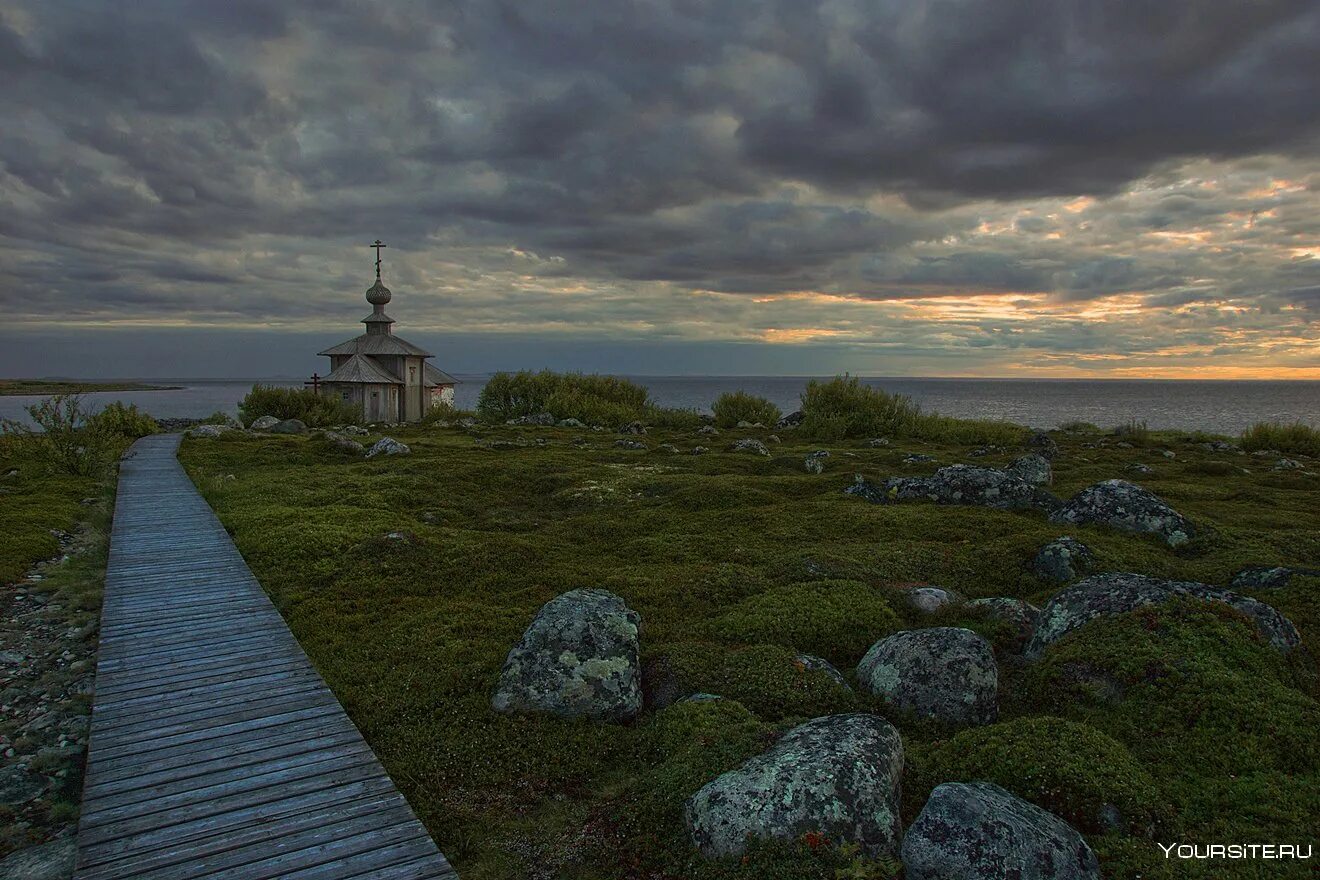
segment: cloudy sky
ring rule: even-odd
[[[1249,377],[1320,378],[1320,2],[1313,0],[778,0],[348,2],[344,0],[0,0],[0,375],[302,375],[319,366],[317,347],[360,333],[375,237],[387,240],[385,275],[399,334],[436,350],[440,366],[458,372],[546,366],[640,373]]]

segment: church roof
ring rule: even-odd
[[[452,385],[458,384],[458,381],[448,374],[428,363],[425,362],[423,376],[425,386]]]
[[[328,375],[322,381],[327,383],[403,384],[401,380],[369,358],[355,354]]]
[[[348,355],[365,355],[370,356],[397,355],[431,357],[431,353],[395,335],[389,334],[364,334],[317,353],[321,356]]]

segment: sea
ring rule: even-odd
[[[1133,421],[1144,422],[1152,429],[1183,429],[1233,435],[1258,422],[1300,422],[1320,427],[1320,381],[940,378],[874,377],[861,379],[864,383],[912,398],[925,410],[957,417],[1003,420],[1036,428],[1051,428],[1070,421],[1084,421],[1106,428]],[[84,396],[93,408],[118,399],[161,417],[204,417],[218,411],[236,412],[238,401],[257,383],[297,387],[304,382],[285,378],[243,379],[151,379],[123,380],[178,386],[179,390],[91,393]],[[786,413],[799,408],[801,393],[811,377],[725,376],[626,376],[648,388],[655,404],[706,411],[722,392],[740,390],[770,399]],[[456,406],[473,409],[488,375],[457,375]],[[25,406],[40,398],[0,395],[0,419],[26,420]]]

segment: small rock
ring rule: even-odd
[[[746,420],[740,420],[735,427],[738,429],[760,429],[764,428],[764,425],[760,423],[753,423]]]
[[[1079,833],[1060,818],[1017,797],[997,785],[985,782],[950,783],[937,786],[904,837],[901,853],[907,880],[1027,880],[1101,880],[1097,857]]]
[[[1296,574],[1312,575],[1320,575],[1320,569],[1297,569],[1275,566],[1249,566],[1242,569],[1233,576],[1230,585],[1236,589],[1276,589],[1286,587]]]
[[[1284,458],[1280,458],[1273,464],[1273,469],[1277,471],[1288,470],[1298,470],[1303,469],[1303,465],[1295,460]]]
[[[919,716],[956,724],[984,724],[993,722],[997,716],[998,671],[992,648],[986,640],[970,630],[949,627],[902,631],[875,642],[857,668],[858,681],[864,689],[900,709],[911,711]]]
[[[894,854],[899,838],[899,789],[903,766],[903,748],[899,732],[883,718],[866,713],[819,717],[791,729],[772,748],[706,784],[686,802],[685,819],[695,845],[708,857],[736,856],[745,851],[750,837],[794,840],[811,831],[834,843],[859,845],[864,853],[874,856]]]
[[[1032,572],[1041,579],[1053,583],[1065,583],[1088,573],[1094,565],[1094,556],[1088,547],[1076,539],[1068,536],[1062,536],[1041,548],[1032,562]]]
[[[763,442],[755,438],[744,438],[736,442],[730,447],[730,451],[736,452],[740,452],[765,456],[769,456],[770,452]]]
[[[188,437],[193,438],[216,439],[226,433],[233,431],[234,429],[226,425],[202,424],[194,427],[186,432]]]
[[[848,687],[847,683],[842,673],[825,659],[809,654],[801,653],[796,656],[795,660],[803,669],[813,671],[821,671],[841,686]]]
[[[647,428],[641,421],[633,421],[619,427],[617,433],[633,435],[643,435],[647,434]]]
[[[1053,460],[1059,453],[1059,449],[1057,443],[1048,433],[1042,432],[1036,432],[1027,441],[1026,446],[1036,452],[1048,460]]]
[[[803,422],[804,416],[803,411],[799,410],[785,415],[776,422],[774,427],[778,430],[785,430],[797,428]]]
[[[805,469],[808,473],[817,474],[823,473],[825,466],[825,459],[830,456],[829,450],[815,450],[806,456],[804,464]]]
[[[253,431],[266,431],[275,425],[279,424],[281,420],[275,416],[265,415],[254,419],[249,426]]]
[[[905,592],[908,603],[916,610],[924,614],[931,614],[948,605],[963,601],[963,597],[954,591],[932,586],[909,587]]]
[[[1024,600],[1006,597],[993,597],[974,600],[967,603],[966,608],[983,612],[991,619],[1005,622],[1014,626],[1023,643],[1032,636],[1042,613],[1040,609]]]
[[[617,448],[632,450],[647,450],[648,446],[645,442],[631,439],[619,439],[613,444]]]
[[[889,439],[884,437],[880,437],[876,438],[867,439],[865,446],[872,448],[881,448],[888,447],[890,443]]]
[[[372,446],[366,453],[366,458],[371,458],[380,455],[406,455],[411,453],[410,447],[390,437],[383,437]]]
[[[22,766],[14,765],[0,770],[0,805],[14,807],[30,802],[42,794],[45,789],[45,782],[36,774],[30,772]]]
[[[541,426],[546,427],[556,425],[556,419],[551,413],[545,412],[529,414],[507,420],[505,424],[512,426]]]
[[[677,454],[680,450],[672,444],[664,443],[657,446],[655,451],[657,452],[669,454]]]
[[[766,437],[766,443],[773,443],[778,444],[782,443],[781,438],[775,434],[771,434]]]
[[[906,456],[902,460],[904,464],[916,464],[936,461],[935,457],[927,454],[913,453]]]
[[[1143,463],[1132,463],[1127,466],[1126,470],[1136,473],[1147,475],[1153,473],[1153,469],[1149,466]]]
[[[519,642],[507,656],[491,706],[501,713],[544,713],[564,718],[581,717],[605,721],[625,721],[639,714],[642,704],[638,641],[639,615],[628,607],[622,598],[603,589],[577,589],[556,597],[541,608]]]
[[[708,453],[709,451],[706,447],[698,445],[691,450],[691,454],[695,455],[699,455]]]
[[[1165,458],[1171,460],[1176,458],[1176,453],[1170,450],[1166,449],[1162,449],[1158,452]]]
[[[711,425],[704,425],[697,429],[697,434],[707,436],[718,436],[720,431]]]
[[[585,429],[588,427],[585,423],[575,418],[570,417],[556,422],[556,427],[564,428]]]
[[[1171,548],[1184,544],[1197,533],[1191,521],[1174,510],[1148,490],[1123,480],[1111,479],[1083,489],[1050,516],[1051,522],[1073,524],[1101,524],[1123,531],[1160,536]]]

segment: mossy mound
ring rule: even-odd
[[[874,642],[900,629],[903,623],[877,589],[857,581],[843,580],[823,580],[781,586],[745,599],[711,622],[710,631],[713,636],[727,642],[776,644],[823,657],[840,666],[854,666]]]
[[[1124,742],[1144,761],[1198,775],[1207,773],[1242,774],[1258,771],[1305,772],[1320,767],[1320,704],[1296,688],[1297,677],[1286,660],[1263,639],[1246,618],[1221,603],[1181,600],[1104,619],[1097,619],[1053,644],[1026,675],[1026,689],[1033,703],[1086,722]]]
[[[643,660],[643,686],[651,703],[666,703],[694,693],[714,694],[740,702],[762,719],[806,718],[857,710],[857,695],[822,671],[808,668],[798,660],[794,650],[778,645],[760,644],[732,650],[710,643],[687,642],[670,645]]]
[[[1145,834],[1169,816],[1154,780],[1121,743],[1085,724],[1047,716],[1020,719],[964,731],[934,747],[923,762],[920,782],[932,787],[943,782],[991,781],[1061,817],[1083,832],[1103,832],[1118,826],[1137,834]]]

